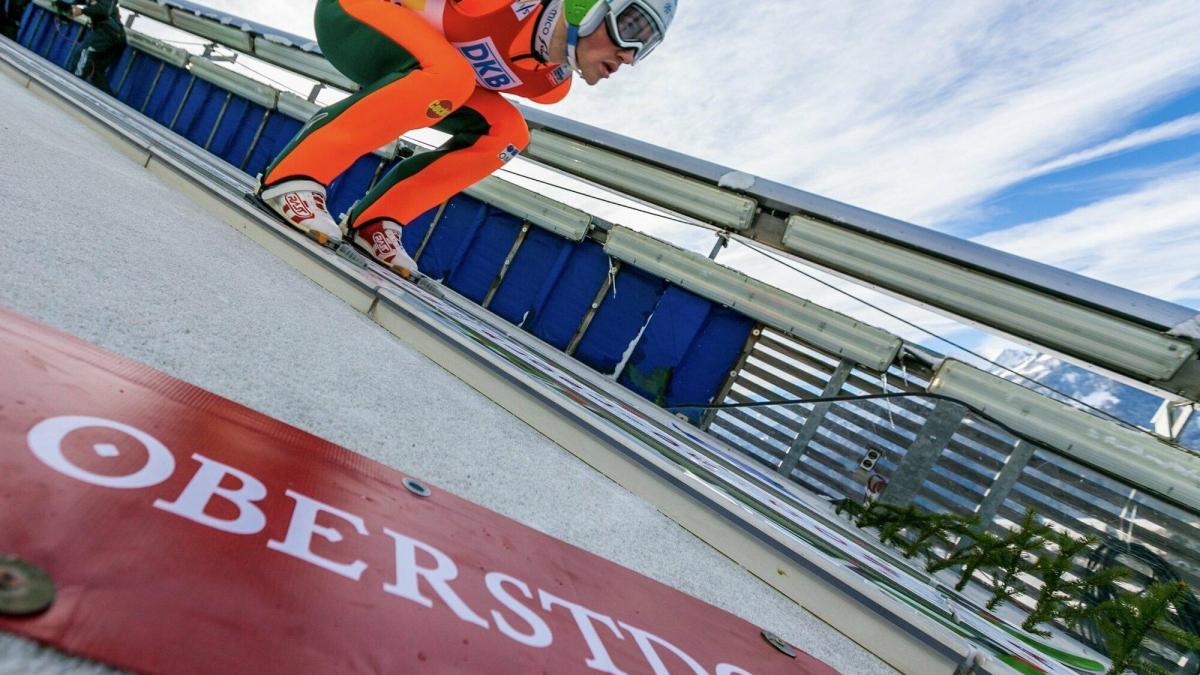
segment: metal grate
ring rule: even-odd
[[[832,499],[863,498],[869,477],[876,476],[889,481],[882,498],[898,503],[912,503],[930,511],[977,515],[992,530],[1014,526],[1030,507],[1055,528],[1081,535],[1093,535],[1110,545],[1133,545],[1150,563],[1134,561],[1137,573],[1125,586],[1142,589],[1165,574],[1183,579],[1194,589],[1200,589],[1200,514],[1185,511],[1053,451],[1024,441],[957,404],[934,399],[892,398],[842,402],[718,410],[707,419],[708,431],[773,470],[780,471],[790,455],[795,467],[785,473],[795,483]],[[766,327],[747,347],[747,355],[728,385],[722,404],[820,397],[925,391],[933,372],[922,363],[906,359],[885,374],[866,369]],[[1037,579],[1025,578],[1025,592],[1013,600],[1031,608],[1038,589]],[[1184,657],[1165,647],[1159,649],[1164,664],[1179,663]],[[871,471],[861,467],[865,456],[872,449],[880,455]],[[1098,563],[1080,558],[1073,573],[1084,574]],[[1120,563],[1130,565],[1128,555]]]

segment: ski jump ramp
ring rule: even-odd
[[[1124,531],[1194,576],[1197,562],[1195,456],[1083,413],[711,264],[696,256],[492,178],[407,227],[405,243],[437,281],[411,284],[321,249],[269,218],[246,200],[254,171],[292,134],[312,105],[137,33],[114,77],[115,101],[59,69],[81,29],[34,5],[17,44],[0,42],[4,95],[15,113],[0,138],[6,162],[21,174],[7,185],[2,305],[356,452],[452,493],[719,607],[845,672],[1096,672],[1104,659],[1065,634],[1045,641],[1016,633],[1020,616],[983,612],[978,593],[958,593],[834,514],[830,498],[862,495],[869,475],[885,476],[889,500],[1001,518],[1031,506],[1077,532]],[[791,254],[804,249],[808,261],[1159,391],[1196,398],[1194,312],[1011,257],[531,111],[532,158],[550,167],[581,166],[578,176]],[[343,84],[302,41],[186,3],[129,3],[125,7],[333,85]],[[1008,424],[1002,429],[943,406],[817,406],[764,412],[672,410],[671,405],[916,389],[960,397]],[[171,669],[164,662],[106,651],[64,632],[52,636],[0,616],[0,627],[132,668]],[[402,143],[356,165],[330,194],[335,211],[404,152]],[[0,645],[0,666],[66,668],[66,657],[8,636]],[[1072,336],[1029,320],[1042,308],[1081,326]],[[931,289],[904,272],[920,267],[942,273],[946,282]],[[1004,314],[1005,303],[1029,309],[1020,320]],[[778,672],[804,672],[784,653]],[[658,668],[649,661],[624,665],[630,673]],[[1087,343],[1085,327],[1115,338]],[[1076,442],[1100,428],[1108,441]],[[874,449],[880,470],[860,469]],[[954,297],[957,280],[978,297]],[[577,670],[603,670],[582,655]],[[1123,521],[1121,503],[1142,515]],[[689,673],[681,659],[661,667]],[[5,327],[28,324],[7,314]]]

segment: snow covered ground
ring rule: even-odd
[[[882,673],[894,671],[628,492],[589,467],[145,171],[65,113],[1,76],[0,93],[6,112],[0,121],[0,304],[248,406],[417,477],[714,604],[778,634],[846,673]],[[0,634],[0,672],[76,672],[77,661]]]

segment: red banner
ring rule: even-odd
[[[435,488],[408,480],[402,474],[263,415],[0,309],[0,570],[6,554],[47,572],[57,593],[47,611],[27,616],[0,615],[1,628],[124,668],[157,672],[295,672],[680,673],[731,675],[746,673],[831,673],[832,669],[797,649],[793,658],[764,640],[759,628],[680,592]]]

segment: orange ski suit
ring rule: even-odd
[[[571,71],[565,66],[546,62],[535,41],[535,31],[550,31],[556,11],[544,0],[318,0],[314,19],[318,43],[331,64],[362,87],[357,93],[318,112],[263,173],[263,188],[296,178],[312,179],[326,186],[360,157],[390,143],[406,131],[431,126],[452,135],[439,149],[403,160],[377,182],[348,214],[348,225],[356,228],[385,217],[403,225],[498,169],[527,146],[530,134],[521,113],[498,92],[550,103],[563,99],[570,87]]]

